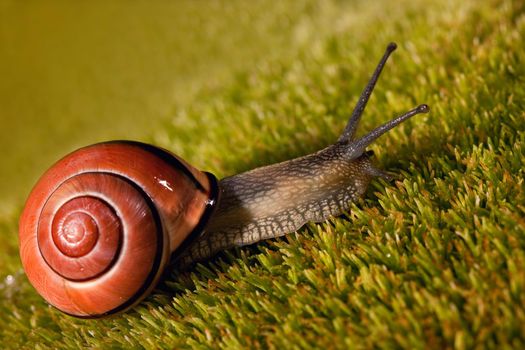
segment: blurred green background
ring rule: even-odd
[[[275,348],[279,349],[316,348],[418,349],[525,348],[525,116],[525,0],[277,1],[76,1],[0,1],[0,212],[0,349],[171,349],[175,348],[230,349]],[[373,182],[364,200],[353,205],[347,217],[310,225],[283,238],[224,253],[187,271],[169,270],[165,282],[141,304],[126,313],[98,321],[69,318],[45,303],[28,282],[18,258],[17,219],[25,197],[40,174],[56,160],[79,146],[108,139],[138,139],[169,148],[192,163],[220,177],[315,151],[336,139],[387,42],[396,41],[400,47],[388,63],[357,132],[363,133],[420,103],[429,103],[431,111],[399,126],[371,146],[378,167],[399,174],[397,182]]]
[[[300,1],[254,1],[201,2],[187,1],[96,1],[82,2],[60,1],[18,1],[0,0],[0,148],[2,155],[0,166],[0,215],[19,209],[34,183],[45,169],[66,153],[80,146],[109,139],[135,139],[151,142],[160,121],[169,119],[173,111],[191,102],[197,91],[210,90],[222,86],[238,72],[264,59],[284,56],[328,30],[337,30],[333,20],[346,5]]]

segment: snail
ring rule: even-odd
[[[153,290],[169,262],[184,264],[205,259],[223,249],[250,244],[296,231],[308,222],[320,222],[348,211],[352,202],[363,196],[371,179],[377,176],[390,179],[389,175],[373,166],[366,147],[381,135],[416,114],[429,112],[428,106],[423,104],[388,122],[359,138],[354,137],[360,118],[388,57],[397,47],[390,43],[360,97],[342,134],[335,143],[313,154],[244,172],[218,181],[214,175],[200,171],[168,151],[151,145],[130,141],[111,141],[81,148],[58,161],[40,178],[30,194],[20,218],[19,235],[21,260],[29,280],[38,292],[52,305],[70,315],[87,318],[102,317],[126,310],[137,304]]]

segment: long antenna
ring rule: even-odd
[[[345,128],[338,140],[340,142],[348,142],[353,136],[357,128],[359,121],[368,101],[378,79],[385,64],[387,60],[391,54],[398,46],[394,43],[390,43],[387,47],[385,52],[368,83],[362,92],[359,99]]]
[[[423,113],[428,113],[431,109],[425,104],[421,104],[413,109],[398,117],[378,127],[364,136],[352,143],[352,149],[357,150],[363,150],[376,139],[399,124],[415,115]]]

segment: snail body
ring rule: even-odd
[[[384,133],[414,115],[428,112],[427,105],[421,105],[381,126],[361,138],[354,139],[354,134],[365,106],[386,61],[396,45],[390,44],[361,96],[343,133],[337,142],[313,154],[256,169],[217,181],[213,175],[196,169],[168,151],[153,146],[131,141],[113,141],[82,148],[61,159],[43,175],[30,194],[20,220],[20,255],[29,280],[41,295],[51,304],[66,313],[79,317],[100,317],[126,310],[141,301],[154,288],[167,265],[172,262],[182,265],[208,258],[223,249],[250,244],[296,231],[307,222],[319,222],[348,211],[350,203],[363,196],[370,181],[377,176],[389,178],[387,174],[372,165],[367,146]]]
[[[341,148],[336,145],[315,154],[270,166],[258,168],[248,172],[220,180],[220,202],[206,229],[206,234],[202,239],[198,239],[180,258],[184,264],[205,259],[224,249],[251,244],[266,239],[278,237],[296,231],[308,222],[321,222],[332,216],[338,216],[349,209],[349,205],[363,195],[371,179],[376,176],[386,176],[371,165],[368,152],[348,163],[340,153]]]

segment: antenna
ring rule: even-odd
[[[378,127],[364,136],[352,143],[352,148],[355,150],[364,150],[364,148],[370,144],[375,140],[386,132],[390,130],[404,121],[418,114],[425,113],[429,113],[430,109],[427,104],[422,104],[418,106],[398,117]]]
[[[390,43],[387,47],[385,52],[368,83],[362,92],[359,99],[345,128],[338,140],[340,142],[349,142],[353,136],[355,132],[362,114],[378,79],[385,64],[391,54],[398,46],[394,43]]]

